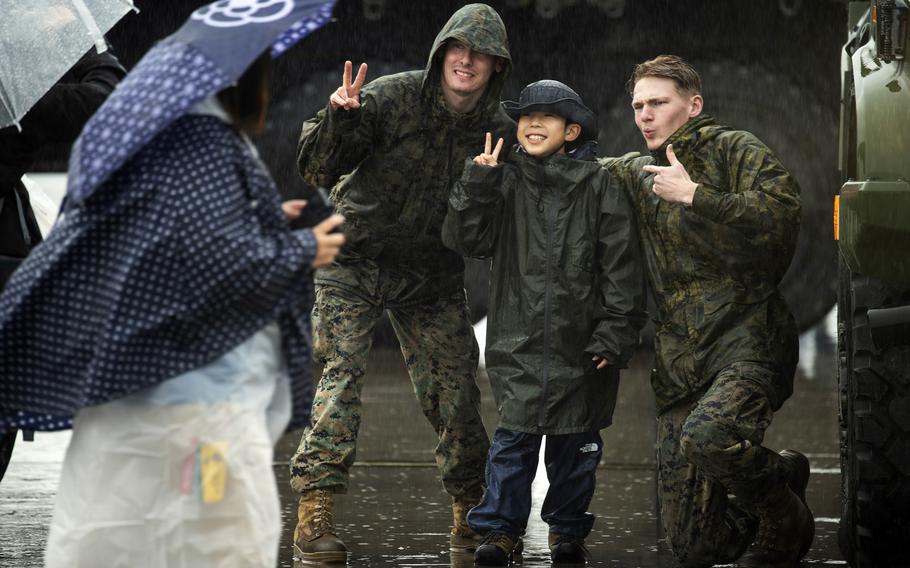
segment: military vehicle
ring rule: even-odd
[[[850,34],[842,52],[842,101],[840,133],[840,167],[845,181],[836,200],[835,231],[839,252],[838,338],[843,511],[838,539],[843,555],[854,568],[910,566],[910,414],[910,182],[910,73],[905,60],[910,41],[910,5],[904,0],[877,0],[849,3]]]

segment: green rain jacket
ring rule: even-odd
[[[595,161],[579,161],[560,153],[538,160],[520,151],[511,153],[508,163],[493,167],[475,165],[469,158],[462,179],[453,187],[442,236],[447,245],[468,256],[493,258],[487,328],[486,365],[503,429],[540,434],[565,434],[597,430],[610,424],[615,403],[619,368],[624,368],[638,342],[638,332],[644,322],[644,280],[639,261],[639,247],[628,200]],[[594,353],[612,362],[607,371],[597,371],[591,359]]]
[[[793,377],[798,356],[798,336],[794,319],[777,287],[793,256],[800,223],[799,186],[769,149],[752,134],[717,125],[708,114],[690,120],[649,157],[603,158],[601,162],[627,190],[635,208],[646,268],[658,308],[655,339],[656,366],[650,379],[661,411],[679,402],[702,395],[719,371],[732,364],[753,365],[772,372],[758,374],[775,410],[792,394]],[[670,144],[697,187],[691,207],[664,202],[652,192],[652,175],[642,171],[644,164],[668,165],[665,145]]]
[[[473,3],[456,11],[436,37],[425,69],[380,77],[361,88],[360,109],[333,111],[329,105],[304,124],[298,147],[298,168],[305,181],[316,186],[333,187],[330,196],[338,212],[346,216],[344,230],[347,240],[334,265],[318,270],[315,282],[357,290],[370,290],[376,283],[356,282],[356,271],[345,270],[345,266],[366,260],[406,273],[422,283],[408,296],[429,301],[459,293],[463,288],[464,259],[442,245],[440,233],[449,191],[461,175],[464,159],[483,147],[485,132],[514,141],[515,124],[500,107],[500,92],[511,67],[506,30],[498,14],[489,6]],[[504,69],[494,73],[478,106],[470,113],[459,114],[446,109],[440,85],[446,41],[459,40],[476,51],[502,58]]]

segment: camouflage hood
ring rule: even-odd
[[[435,98],[439,91],[442,60],[446,41],[455,40],[462,42],[474,51],[501,58],[503,62],[503,70],[493,73],[486,91],[475,112],[489,116],[499,108],[502,88],[512,69],[512,62],[510,54],[506,29],[498,13],[487,4],[469,4],[456,11],[449,19],[435,39],[427,62],[422,88],[426,95]]]
[[[681,154],[687,156],[694,151],[694,147],[707,135],[714,136],[731,129],[724,126],[718,125],[711,115],[704,113],[689,120],[674,133],[658,148],[649,153],[661,167],[669,165],[666,155],[666,147],[672,143],[675,155],[680,158]],[[709,126],[713,128],[709,131],[704,129]]]

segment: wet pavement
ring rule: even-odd
[[[449,497],[444,494],[433,460],[434,434],[421,414],[398,352],[377,350],[372,357],[364,394],[363,424],[359,444],[358,461],[352,471],[349,493],[339,497],[336,515],[339,531],[352,553],[349,567],[472,567],[472,556],[448,553],[448,533],[451,513]],[[651,352],[641,351],[623,377],[613,426],[604,431],[605,452],[591,509],[598,519],[587,542],[593,558],[590,566],[655,568],[675,565],[660,537],[655,503],[654,408],[647,377]],[[807,499],[816,516],[816,541],[804,563],[806,567],[845,565],[835,543],[840,504],[836,382],[832,314],[825,323],[801,337],[801,362],[794,395],[776,417],[766,436],[766,445],[774,449],[793,448],[807,453],[813,466]],[[39,567],[68,433],[37,434],[35,443],[18,443],[8,472],[0,486],[0,568]],[[290,545],[296,512],[296,501],[288,486],[288,469],[283,462],[294,452],[300,433],[291,433],[278,442],[275,471],[282,493],[284,530],[279,566],[294,566]],[[524,567],[531,568],[549,566],[546,543],[547,527],[533,512],[525,539]],[[484,419],[490,433],[496,425],[496,419],[486,379],[481,377]],[[541,470],[534,486],[534,510],[538,510],[546,489],[546,475]]]

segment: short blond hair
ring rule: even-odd
[[[653,59],[637,64],[634,68],[631,76],[627,84],[627,88],[630,94],[634,94],[635,85],[641,79],[647,77],[663,78],[672,80],[680,93],[688,96],[701,94],[701,85],[700,78],[694,67],[680,57],[673,55],[659,55]]]

